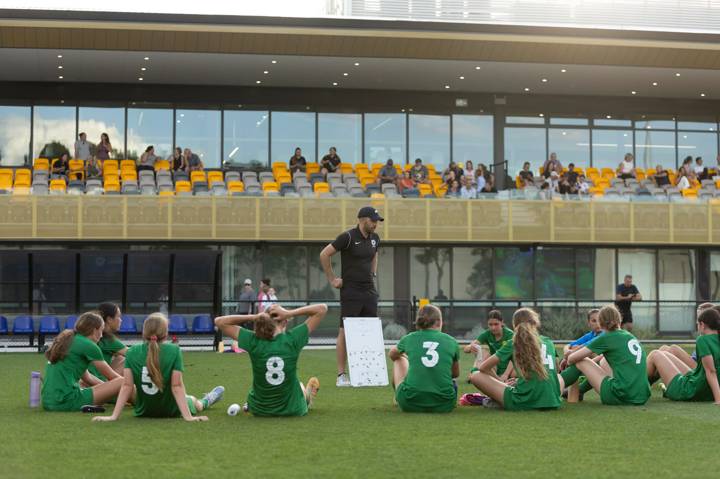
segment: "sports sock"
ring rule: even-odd
[[[573,364],[560,373],[563,379],[565,387],[568,387],[578,381],[578,380],[582,374],[578,368]]]
[[[201,399],[200,401],[203,406],[203,409],[207,409],[209,407],[209,403],[207,399]]]
[[[592,385],[591,385],[587,379],[584,379],[580,381],[579,387],[579,391],[581,395],[586,393],[593,389]]]

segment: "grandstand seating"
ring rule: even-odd
[[[168,323],[168,332],[171,334],[188,334],[189,330],[184,316],[178,314],[170,315]]]
[[[215,332],[214,324],[212,318],[207,314],[203,314],[201,315],[196,315],[193,320],[192,327],[192,332],[196,334],[209,334]]]
[[[35,331],[34,324],[33,320],[31,316],[17,316],[13,322],[12,331],[13,335],[23,335],[27,334],[32,335]]]
[[[121,325],[119,331],[120,334],[138,334],[138,329],[136,321],[134,316],[125,314],[126,315],[122,315],[122,320]]]
[[[8,326],[8,322],[6,317],[4,316],[0,316],[0,335],[6,335],[9,333]]]
[[[77,321],[77,316],[72,315],[67,317],[64,324],[64,329],[74,329],[75,324]]]

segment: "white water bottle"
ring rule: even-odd
[[[30,381],[30,391],[29,406],[34,409],[40,405],[40,383],[41,381],[40,376],[40,372],[36,371],[32,371]]]

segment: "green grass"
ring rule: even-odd
[[[716,452],[720,430],[720,408],[711,404],[672,403],[662,398],[656,389],[646,407],[603,407],[593,392],[580,404],[564,405],[560,411],[513,413],[467,406],[445,415],[404,414],[393,407],[391,388],[339,389],[334,386],[334,351],[312,349],[301,356],[301,376],[318,375],[322,386],[313,410],[305,418],[273,419],[225,415],[226,408],[231,402],[243,403],[251,379],[248,356],[198,352],[185,354],[187,392],[197,395],[220,383],[226,387],[226,398],[208,413],[209,423],[186,423],[179,419],[135,419],[128,408],[118,423],[91,423],[90,416],[79,413],[50,413],[28,407],[29,371],[44,369],[43,357],[36,354],[0,354],[0,477],[90,477],[102,479],[114,477],[301,477],[403,477],[407,478],[492,477],[605,477],[609,478],[668,477],[716,478],[720,472],[720,453]],[[470,368],[469,355],[463,355],[463,373]],[[469,385],[462,384],[461,393],[473,390]]]

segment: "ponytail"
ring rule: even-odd
[[[612,304],[601,307],[598,318],[601,327],[607,331],[613,331],[619,329],[622,321],[622,317],[618,309]]]
[[[54,339],[51,345],[45,353],[47,359],[52,365],[64,359],[67,355],[75,335],[75,330],[64,330]]]
[[[168,331],[168,319],[161,313],[153,313],[147,317],[143,325],[143,339],[148,342],[148,351],[146,361],[146,366],[152,383],[162,392],[164,388],[162,373],[160,366],[160,347],[159,343],[166,339]]]
[[[539,380],[544,380],[548,379],[548,374],[544,364],[541,352],[541,341],[538,332],[540,324],[539,318],[536,312],[528,308],[521,308],[514,313],[513,318],[514,333],[513,340],[513,360],[520,376],[527,380],[531,378],[533,372]]]
[[[271,340],[275,337],[276,326],[280,323],[269,314],[267,313],[261,313],[258,318],[255,322],[254,326],[254,330],[256,337],[267,340]]]

